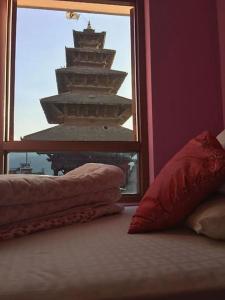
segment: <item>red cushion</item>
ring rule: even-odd
[[[128,233],[140,233],[169,228],[178,224],[188,216],[192,211],[205,197],[219,186],[224,181],[225,175],[225,151],[217,140],[209,132],[204,132],[188,142],[164,167],[156,178],[154,182],[149,188],[142,199],[130,225]]]

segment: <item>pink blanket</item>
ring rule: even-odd
[[[37,202],[26,204],[6,206],[0,206],[0,226],[6,224],[23,220],[28,219],[39,217],[71,208],[85,206],[90,205],[90,207],[93,203],[97,203],[99,205],[105,205],[113,203],[120,199],[121,195],[119,188],[112,188],[102,191],[98,192],[81,194],[77,196],[72,197],[58,200],[53,200],[45,202],[41,202],[37,203]]]
[[[110,165],[98,164],[91,163],[82,166],[60,177],[54,176],[14,175],[0,175],[0,240],[8,239],[13,237],[22,236],[34,232],[48,229],[77,222],[87,222],[103,215],[120,212],[121,208],[113,203],[119,200],[121,195],[120,188],[124,182],[124,175],[122,170],[118,167]]]
[[[0,206],[5,206],[36,203],[57,200],[71,199],[75,196],[89,193],[91,194],[102,191],[119,187],[123,185],[124,181],[124,172],[118,167],[111,165],[89,163],[69,172],[63,176],[16,175],[0,175]],[[94,196],[93,199],[89,199],[89,203],[95,203],[97,199]]]
[[[114,204],[103,205],[99,206],[95,204],[95,205],[74,208],[58,212],[54,214],[47,215],[40,217],[13,223],[9,225],[0,226],[0,241],[10,239],[17,237],[21,237],[29,234],[41,231],[55,228],[76,223],[82,223],[91,221],[99,217],[118,213],[122,211],[123,207],[118,205]]]

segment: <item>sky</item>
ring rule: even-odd
[[[126,16],[116,16],[110,15],[81,13],[79,20],[67,20],[65,11],[42,10],[36,9],[18,8],[17,13],[16,55],[15,76],[15,117],[14,130],[15,141],[26,135],[57,125],[53,125],[48,124],[39,101],[42,98],[58,94],[55,73],[55,69],[66,66],[65,47],[74,47],[72,30],[82,31],[86,27],[89,19],[93,28],[97,32],[106,31],[106,38],[104,48],[117,50],[112,69],[124,71],[128,74],[117,94],[132,99],[131,80],[131,65],[130,26],[130,18]],[[132,122],[128,121],[125,126],[130,128]]]

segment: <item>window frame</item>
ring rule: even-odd
[[[14,94],[15,72],[15,58],[16,36],[16,18],[17,0],[5,0],[8,4],[7,33],[7,39],[5,63],[6,67],[5,90],[5,97],[1,99],[4,109],[0,110],[0,122],[5,125],[0,127],[0,173],[6,173],[7,169],[7,154],[11,152],[26,152],[63,151],[78,152],[82,151],[117,152],[138,152],[138,166],[139,190],[138,194],[126,194],[122,196],[121,202],[129,204],[138,202],[145,192],[149,184],[149,168],[148,139],[147,102],[146,75],[145,60],[145,35],[144,12],[144,1],[140,0],[79,0],[79,2],[122,5],[130,5],[134,6],[134,12],[131,20],[132,42],[132,72],[135,79],[136,103],[136,113],[138,141],[109,141],[105,142],[101,141],[90,141],[86,142],[74,141],[13,141],[13,134],[14,110]],[[65,1],[75,1],[73,0],[62,0]]]

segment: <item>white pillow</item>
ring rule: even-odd
[[[220,133],[218,134],[216,138],[217,138],[218,142],[219,141],[223,148],[225,148],[225,129]]]
[[[223,131],[218,134],[216,138],[217,138],[217,139],[224,149],[225,149],[225,128]],[[225,182],[218,190],[218,192],[220,192],[224,194],[225,194]]]
[[[225,240],[225,195],[213,195],[210,200],[205,202],[199,206],[197,208],[188,218],[186,224],[198,234],[202,234],[214,239]]]

